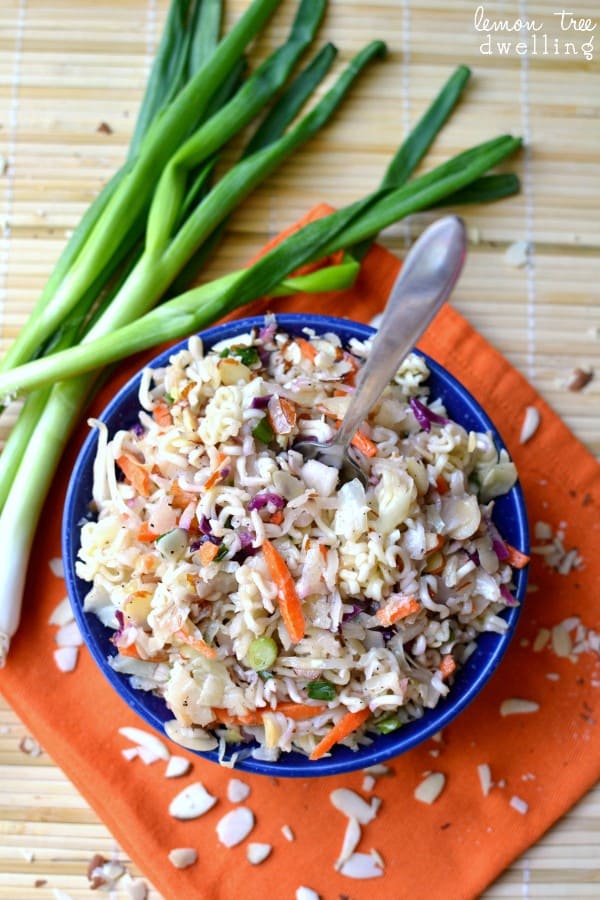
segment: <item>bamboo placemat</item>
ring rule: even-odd
[[[243,263],[269,238],[321,200],[339,206],[375,187],[391,154],[456,64],[467,63],[475,71],[466,99],[428,156],[428,167],[467,146],[507,130],[525,136],[528,148],[516,164],[523,179],[523,194],[503,203],[465,210],[471,240],[468,264],[453,301],[469,320],[522,371],[593,453],[600,453],[597,375],[581,393],[566,386],[575,368],[600,369],[600,231],[597,214],[600,204],[600,48],[593,46],[586,60],[583,45],[599,32],[561,31],[560,3],[488,2],[483,11],[491,23],[529,17],[541,25],[536,54],[530,39],[526,53],[499,50],[497,43],[518,38],[475,28],[476,2],[332,0],[321,34],[341,48],[337,68],[370,38],[384,37],[391,53],[363,78],[333,123],[250,199],[233,220],[230,235],[205,272],[211,278]],[[164,0],[4,0],[0,5],[0,351],[4,351],[24,321],[65,241],[91,199],[122,160],[167,4]],[[89,807],[47,756],[24,753],[24,728],[5,703],[0,703],[0,898],[52,897],[60,890],[74,898],[90,896],[85,870],[94,852],[123,860],[132,874],[136,871]],[[600,897],[600,792],[597,787],[487,891],[485,897]],[[399,254],[430,217],[424,215],[386,231],[382,242]],[[256,52],[262,56],[282,38],[294,4],[286,0]],[[517,241],[528,242],[529,265],[508,265],[505,251]],[[597,6],[589,0],[577,0],[572,15],[599,23]],[[246,4],[240,0],[229,0],[228,15],[232,20]],[[10,414],[1,423],[0,438],[10,425]]]

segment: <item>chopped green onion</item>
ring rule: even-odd
[[[278,648],[276,642],[270,637],[264,635],[253,640],[250,645],[246,655],[245,660],[249,667],[259,672],[267,670],[272,666],[276,659],[278,654]]]
[[[273,440],[275,435],[272,427],[267,417],[265,416],[253,427],[252,434],[255,438],[265,444],[270,444]]]
[[[373,724],[373,728],[381,734],[389,734],[399,729],[403,724],[396,715],[391,715]]]
[[[231,348],[232,355],[238,357],[243,364],[249,367],[259,362],[260,358],[256,347],[248,347],[239,346]]]
[[[307,686],[307,694],[312,699],[329,701],[335,699],[337,692],[335,686],[330,682],[326,680],[312,681]]]

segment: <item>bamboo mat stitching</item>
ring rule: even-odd
[[[525,209],[525,238],[527,249],[526,278],[527,302],[527,374],[530,382],[535,384],[536,368],[536,278],[535,267],[536,263],[533,236],[534,212],[534,198],[531,153],[531,130],[529,76],[529,63],[527,54],[520,56],[520,87],[521,119],[524,144],[522,187]],[[519,0],[519,15],[524,25],[528,20],[527,0]]]
[[[10,222],[13,209],[16,156],[16,143],[19,99],[21,83],[22,56],[26,14],[27,0],[20,0],[17,12],[16,32],[13,67],[11,77],[11,91],[9,105],[6,168],[6,189],[4,213],[4,220],[1,231],[0,258],[0,320],[3,315],[7,294],[10,251]]]

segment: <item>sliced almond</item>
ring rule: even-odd
[[[227,796],[229,801],[233,803],[239,803],[244,801],[250,795],[250,787],[244,782],[236,778],[231,778],[228,783],[227,790]]]
[[[559,657],[566,658],[570,656],[573,644],[569,633],[563,625],[561,624],[553,627],[551,634],[551,640],[553,652]]]
[[[177,778],[186,775],[190,770],[191,766],[191,762],[184,757],[178,756],[171,756],[167,764],[165,772],[165,777],[170,778]]]
[[[61,557],[54,557],[49,560],[48,564],[52,574],[59,578],[64,578],[64,566],[63,561]]]
[[[217,801],[217,798],[211,795],[205,788],[201,782],[195,782],[184,789],[173,798],[169,806],[169,814],[175,818],[181,820],[189,820],[197,818],[203,815],[211,809]]]
[[[541,419],[540,411],[534,407],[530,406],[526,408],[524,419],[521,428],[520,439],[520,443],[524,444],[532,438],[539,426]]]
[[[356,819],[350,818],[346,827],[343,841],[339,856],[334,865],[335,870],[340,870],[343,865],[355,851],[360,841],[361,835],[360,825]]]
[[[154,735],[144,730],[133,727],[123,727],[118,730],[121,735],[135,744],[145,748],[155,754],[157,758],[167,761],[170,757],[170,753],[164,742]]]
[[[65,625],[74,619],[72,608],[68,597],[64,597],[56,606],[53,610],[48,620],[49,625],[61,626]]]
[[[540,652],[545,648],[549,641],[551,636],[549,629],[545,628],[540,628],[533,642],[532,648],[534,652]]]
[[[218,741],[214,736],[203,729],[198,727],[187,727],[183,726],[176,720],[170,720],[164,723],[165,732],[172,741],[187,749],[202,752],[214,749],[218,746]]]
[[[139,748],[135,746],[133,747],[127,747],[122,749],[121,752],[122,756],[128,761],[132,761],[134,759],[138,757]]]
[[[168,853],[168,858],[172,865],[179,869],[184,869],[196,863],[198,856],[197,851],[192,848],[175,848]]]
[[[414,797],[420,802],[428,804],[432,804],[440,795],[444,788],[446,779],[443,773],[437,772],[433,772],[428,775],[417,787],[414,792]]]
[[[340,869],[340,873],[345,876],[356,879],[368,879],[381,877],[385,872],[371,854],[357,852],[352,854]]]
[[[500,706],[500,712],[501,716],[506,716],[516,714],[530,714],[538,711],[540,707],[537,702],[519,698],[510,698],[503,701]]]
[[[331,792],[330,799],[333,805],[340,811],[349,818],[356,819],[360,824],[365,825],[374,819],[377,811],[359,795],[350,789],[340,788]]]
[[[124,888],[128,898],[128,900],[147,900],[148,894],[148,887],[145,881],[141,878],[136,878],[125,884]]]
[[[73,620],[61,626],[55,634],[55,642],[60,647],[79,647],[84,643],[77,623]]]
[[[295,900],[321,900],[320,895],[309,887],[301,886],[296,889]]]
[[[263,862],[270,854],[272,850],[272,844],[252,842],[248,844],[246,853],[248,861],[253,865],[257,865]]]
[[[372,775],[369,774],[364,776],[362,784],[362,790],[366,793],[370,793],[374,789],[376,782],[376,778]]]
[[[72,646],[58,647],[53,653],[53,657],[56,665],[61,672],[66,673],[72,672],[76,668],[79,651],[77,647]]]
[[[221,843],[228,847],[232,847],[242,842],[250,833],[254,826],[254,816],[251,810],[246,807],[240,806],[225,814],[218,822],[216,828],[218,837]]]
[[[295,840],[295,836],[290,826],[286,824],[282,826],[281,830],[284,837],[287,841],[292,842]]]

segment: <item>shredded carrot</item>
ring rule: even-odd
[[[355,386],[357,373],[360,367],[358,362],[351,354],[346,351],[344,351],[343,357],[345,361],[349,363],[351,367],[349,371],[344,376],[342,380],[344,384],[353,387]]]
[[[141,655],[135,643],[126,646],[121,646],[117,645],[119,655],[127,657],[134,658],[150,662],[161,662],[167,659],[167,653],[159,653],[150,657]]]
[[[351,441],[352,445],[354,446],[367,457],[374,457],[377,453],[377,448],[373,441],[372,441],[359,431],[357,431]]]
[[[123,473],[126,479],[135,489],[142,496],[146,497],[150,496],[151,482],[148,472],[142,463],[129,454],[125,453],[117,458],[116,462]]]
[[[219,453],[218,457],[217,466],[204,485],[204,488],[208,490],[214,486],[223,477],[222,468],[223,464],[228,460],[227,454]]]
[[[264,713],[279,712],[296,721],[304,720],[320,714],[327,710],[326,706],[312,706],[307,704],[288,702],[282,702],[273,709],[266,708],[247,711],[245,714],[236,715],[229,713],[225,708],[213,708],[212,711],[215,721],[223,724],[234,725],[253,725],[262,724]]]
[[[138,530],[136,537],[138,541],[143,542],[151,542],[155,540],[159,535],[151,526],[148,521],[143,522]]]
[[[376,611],[376,616],[383,626],[389,626],[402,619],[414,613],[418,612],[421,608],[420,604],[414,597],[406,595],[398,595],[387,602],[385,606]]]
[[[140,567],[141,571],[145,574],[149,574],[155,571],[158,565],[158,561],[155,556],[151,553],[147,553],[140,557]]]
[[[207,565],[214,560],[219,551],[219,547],[211,541],[206,540],[200,547],[199,551],[200,561],[202,565]]]
[[[310,361],[314,361],[317,354],[317,351],[313,344],[308,340],[298,336],[295,340],[303,356]]]
[[[162,428],[169,428],[173,423],[173,419],[168,404],[164,399],[159,399],[153,409],[152,413],[154,421]]]
[[[269,519],[269,523],[276,525],[281,525],[284,519],[284,515],[283,510],[277,508],[271,515]]]
[[[285,562],[275,547],[269,540],[265,539],[262,545],[263,553],[270,574],[278,590],[278,605],[285,625],[292,642],[296,643],[304,637],[305,629],[305,622],[300,599],[297,593],[296,588],[289,570]]]
[[[307,719],[320,714],[326,710],[327,706],[312,706],[307,704],[288,702],[282,702],[277,705],[275,711],[279,712],[296,721]]]
[[[511,545],[506,542],[506,546],[509,555],[505,561],[509,563],[513,567],[519,569],[523,568],[530,562],[530,556],[523,553]]]
[[[439,668],[443,679],[448,678],[456,669],[456,662],[451,654],[446,654],[442,659]]]
[[[357,712],[347,712],[318,743],[311,753],[309,757],[311,761],[315,761],[321,758],[337,743],[342,740],[360,727],[370,716],[370,711],[368,707]]]
[[[217,654],[215,649],[207,644],[201,637],[192,635],[184,628],[181,628],[174,632],[174,636],[178,638],[183,643],[199,652],[204,656],[208,658],[215,658]]]
[[[198,498],[194,493],[188,492],[181,488],[180,483],[176,480],[171,483],[169,490],[171,506],[176,509],[184,510],[190,502],[196,502]]]
[[[437,476],[436,481],[436,486],[438,493],[442,496],[446,494],[449,489],[449,485],[447,481],[441,476]]]

